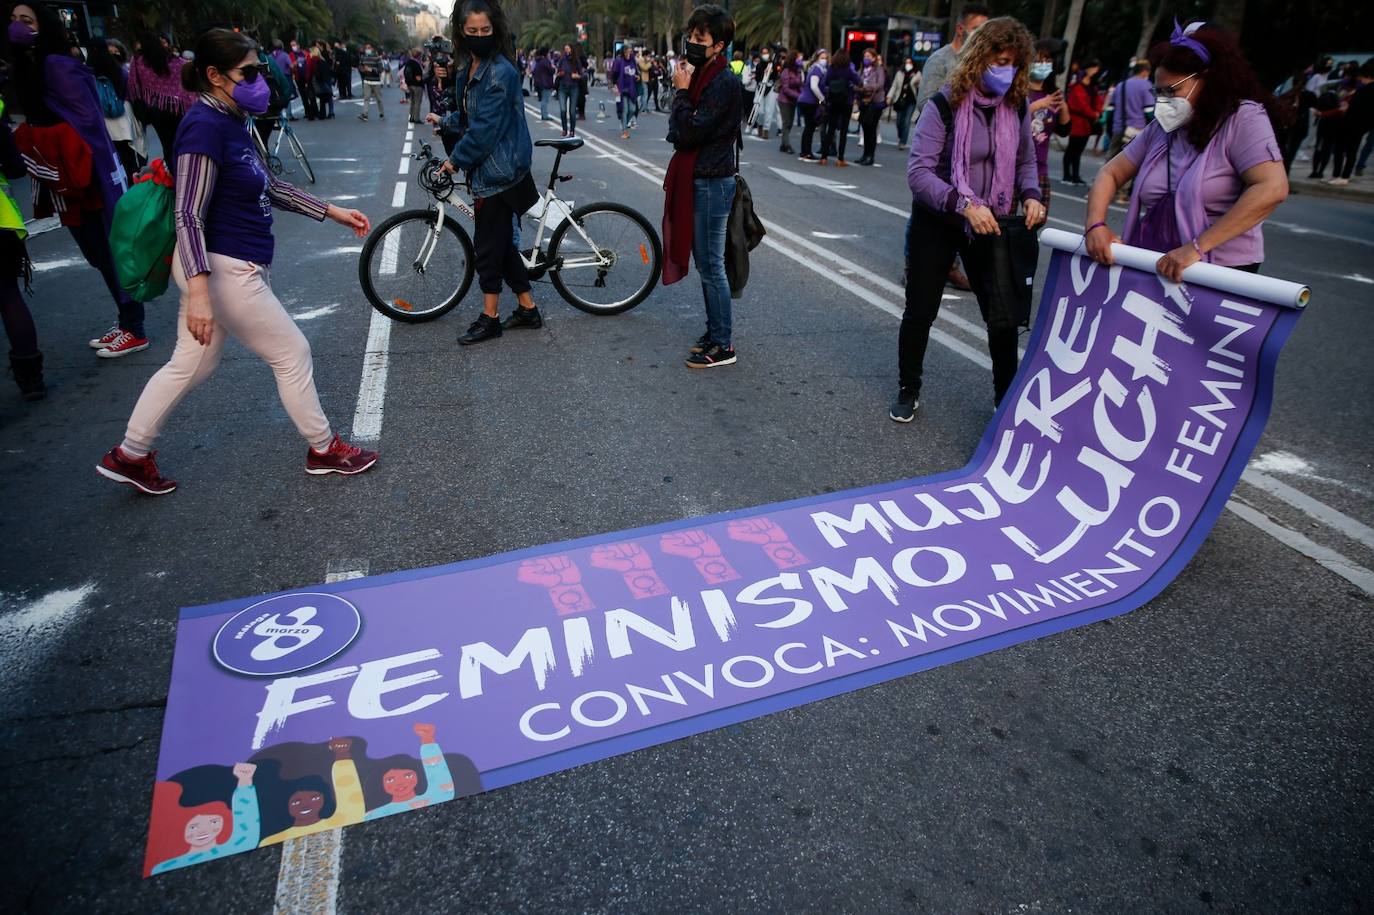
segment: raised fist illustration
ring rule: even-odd
[[[232,774],[236,777],[238,786],[245,787],[251,785],[253,776],[257,768],[255,764],[242,762],[235,764],[232,768]]]
[[[664,534],[660,541],[660,548],[664,554],[679,556],[692,560],[698,571],[708,583],[717,584],[737,579],[740,575],[723,556],[721,549],[715,539],[703,530],[695,529]]]
[[[581,583],[581,573],[575,563],[564,555],[522,560],[518,568],[517,577],[521,582],[542,587],[547,590],[557,613],[563,615],[593,610],[594,605]]]
[[[328,747],[334,754],[336,760],[348,760],[351,756],[352,738],[344,737],[331,738],[328,743]]]
[[[425,723],[417,723],[413,725],[413,729],[423,744],[435,743],[436,728],[435,724]]]
[[[593,549],[590,559],[594,566],[620,573],[627,587],[635,598],[644,598],[665,595],[670,592],[653,568],[652,557],[635,542],[599,546]]]
[[[808,560],[791,542],[784,530],[768,518],[753,518],[730,521],[727,527],[728,535],[733,539],[762,546],[765,552],[779,569],[793,568],[807,564]]]

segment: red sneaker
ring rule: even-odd
[[[306,472],[313,475],[322,475],[332,473],[351,475],[366,471],[375,464],[379,456],[377,452],[364,450],[346,443],[336,434],[325,451],[319,454],[312,448],[307,448],[307,457]]]
[[[156,451],[142,458],[136,458],[126,455],[120,446],[116,446],[104,455],[100,463],[96,468],[99,474],[114,481],[130,485],[142,492],[151,495],[161,495],[170,493],[176,489],[177,482],[162,477],[155,462]]]
[[[116,324],[101,336],[88,341],[88,345],[93,349],[100,350],[111,344],[122,332]]]
[[[147,349],[150,345],[146,337],[137,337],[130,332],[121,330],[111,343],[96,351],[97,358],[116,358]]]

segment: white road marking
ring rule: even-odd
[[[343,201],[350,201],[360,199],[360,195],[348,194],[342,194],[338,195],[330,195],[330,202]]]
[[[35,272],[39,272],[60,269],[72,266],[85,264],[86,260],[82,257],[65,257],[42,261],[36,260],[31,261],[32,267]]]
[[[1286,222],[1269,219],[1264,222],[1264,228],[1275,227],[1289,231],[1295,234],[1306,235],[1315,235],[1347,242],[1355,243],[1368,246],[1374,246],[1374,240],[1362,237],[1354,233],[1348,234],[1335,233]]]
[[[337,905],[343,830],[335,829],[288,840],[283,843],[273,909],[274,915],[335,915]],[[326,573],[326,583],[366,577],[368,566],[366,562],[347,561],[331,563]]]
[[[46,665],[48,649],[56,646],[59,637],[84,608],[97,589],[93,582],[53,591],[32,600],[25,600],[25,596],[0,594],[0,629],[0,697],[0,707],[7,707],[22,684]]]
[[[352,436],[355,444],[359,441],[372,442],[380,438],[381,433],[388,371],[389,339],[392,324],[390,320],[374,309],[371,316],[361,379],[354,419]]]
[[[770,166],[769,170],[790,183],[801,186],[814,186],[856,201],[873,208],[894,214],[905,220],[910,217],[910,208],[902,209],[872,198],[867,195],[845,189],[845,186],[815,174],[805,174]]]
[[[1335,551],[1316,543],[1301,533],[1294,531],[1275,522],[1262,512],[1234,497],[1226,505],[1230,511],[1283,544],[1295,550],[1369,594],[1374,596],[1374,573]]]
[[[296,321],[309,321],[335,313],[340,308],[339,304],[335,303],[314,308],[292,313],[292,318]]]
[[[832,233],[812,230],[810,234],[814,237],[831,240],[856,239],[861,239],[863,235],[853,234]]]
[[[361,253],[362,248],[361,244],[356,246],[337,246],[323,251],[317,252],[317,256],[324,256],[340,254],[356,254]]]
[[[404,206],[407,186],[408,182],[402,181],[398,181],[395,186],[391,203],[391,207],[398,208]]]
[[[397,174],[402,175],[407,175],[410,167],[410,158],[407,156],[403,156],[400,160]]]
[[[1313,518],[1335,531],[1374,550],[1374,529],[1363,523],[1269,475],[1252,467],[1242,473],[1243,481],[1264,491]]]
[[[1283,527],[1233,497],[1227,505],[1235,514],[1282,543],[1295,549],[1369,593],[1374,595],[1374,574],[1334,551],[1315,543],[1301,534]],[[788,235],[782,227],[767,220],[761,220],[769,233],[763,240],[765,245],[892,316],[900,318],[903,311],[897,305],[776,241],[776,237],[784,237],[845,269],[856,265],[799,235]],[[1260,473],[1296,496],[1289,504],[1310,514],[1309,509],[1322,512],[1318,519],[1362,543],[1363,533],[1349,525],[1368,528],[1334,509]],[[616,150],[603,141],[584,135],[586,142],[594,148],[602,145],[619,154],[615,157],[619,165],[649,180],[660,183],[664,169],[622,150]],[[934,326],[930,334],[933,339],[984,369],[992,368],[988,355]],[[940,315],[961,329],[979,336],[985,332],[982,328],[942,310]],[[893,293],[902,293],[901,287],[871,272],[865,272],[864,280]],[[1247,471],[1253,481],[1256,472]]]
[[[1374,285],[1374,278],[1367,277],[1358,273],[1341,276],[1341,278],[1364,284],[1370,284]]]
[[[384,238],[379,271],[380,275],[395,275],[397,268],[399,239],[400,233],[394,230],[387,233]]]
[[[355,157],[324,157],[313,160],[317,162],[355,162],[359,161],[359,158]]]
[[[412,151],[412,140],[408,138],[403,147],[402,154],[407,156],[411,155]]]

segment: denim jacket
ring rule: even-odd
[[[446,116],[441,124],[444,130],[459,138],[449,158],[453,165],[468,175],[473,196],[479,198],[493,196],[514,186],[528,173],[532,162],[532,143],[525,118],[520,74],[504,55],[496,54],[479,64],[475,72],[465,81],[458,110]],[[468,62],[462,61],[458,69],[459,74],[467,74]]]

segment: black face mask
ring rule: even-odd
[[[464,35],[464,43],[474,56],[484,59],[493,55],[497,49],[497,41],[494,35],[475,36],[471,35]]]
[[[684,56],[689,64],[694,67],[698,67],[704,64],[707,59],[709,48],[710,46],[704,43],[698,43],[690,41],[684,41]]]

